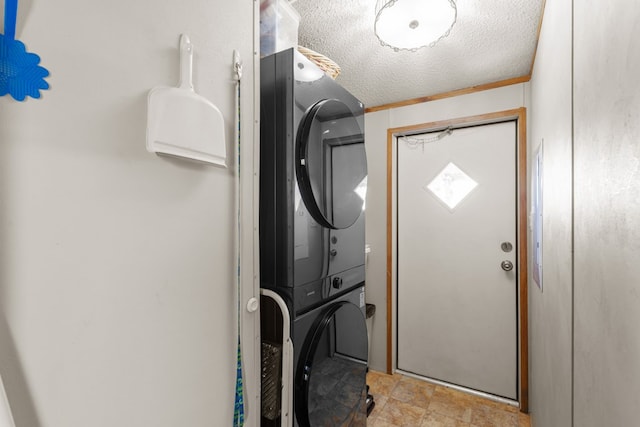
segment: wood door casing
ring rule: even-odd
[[[388,128],[387,133],[387,246],[387,290],[386,294],[387,302],[387,373],[391,374],[393,370],[393,327],[394,323],[393,276],[393,230],[395,219],[393,215],[393,190],[395,183],[393,176],[394,167],[393,162],[394,144],[397,144],[396,135],[414,132],[431,132],[445,129],[449,127],[453,128],[515,120],[517,124],[517,195],[518,205],[517,210],[518,218],[517,222],[518,258],[518,304],[519,340],[518,344],[519,356],[519,394],[520,412],[528,412],[528,281],[527,196],[527,180],[526,107],[516,109],[427,123],[395,128]]]

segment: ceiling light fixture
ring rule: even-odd
[[[432,47],[443,38],[448,36],[457,19],[457,8],[454,0],[377,0],[375,12],[376,12],[374,31],[379,40],[381,45],[390,47],[396,52],[402,50],[414,51],[427,46]]]

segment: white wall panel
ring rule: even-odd
[[[18,36],[49,70],[51,90],[43,92],[42,99],[18,103],[6,96],[0,100],[0,369],[17,425],[33,427],[196,426],[228,425],[232,423],[237,331],[236,324],[234,171],[151,155],[145,151],[146,104],[148,90],[157,85],[175,85],[178,79],[178,40],[180,32],[188,33],[194,46],[194,83],[197,91],[215,103],[224,113],[228,151],[233,152],[235,87],[232,78],[232,50],[239,49],[244,59],[243,133],[250,166],[254,134],[254,2],[162,1],[131,1],[90,2],[63,0],[55,2],[21,2]],[[257,374],[250,356],[247,364],[251,406],[255,403]],[[248,294],[252,294],[252,262],[249,258]],[[247,341],[247,354],[253,354],[255,342]],[[244,322],[254,335],[250,316]]]
[[[640,402],[640,338],[637,326],[640,322],[640,145],[640,53],[640,3],[617,0],[604,3],[584,0],[574,0],[574,39],[575,201],[575,402],[574,426],[584,427],[637,425],[637,412]]]
[[[535,65],[531,82],[530,141],[532,171],[536,151],[544,139],[543,156],[543,291],[538,288],[530,275],[529,290],[530,312],[530,409],[535,427],[571,426],[572,312],[572,170],[571,39],[571,1],[548,1],[546,6]]]

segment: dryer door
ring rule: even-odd
[[[296,378],[296,417],[300,426],[309,427],[361,426],[366,424],[366,378],[368,346],[365,318],[361,309],[356,305],[346,300],[331,305],[318,317],[305,341],[300,358]]]
[[[360,126],[357,117],[347,105],[337,99],[325,99],[312,106],[305,114],[299,127],[296,142],[296,173],[302,198],[310,213],[316,221],[326,227],[334,229],[342,229],[350,227],[357,219],[363,211],[366,192],[367,170],[363,131]]]

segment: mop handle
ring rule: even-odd
[[[241,90],[242,64],[238,50],[234,50],[234,69],[236,77],[236,106],[235,110],[236,118],[235,129],[236,137],[236,158],[237,162],[236,169],[236,193],[235,197],[236,201],[237,227],[235,241],[236,251],[237,277],[238,319],[237,363],[236,376],[236,384],[234,406],[234,412],[233,427],[243,427],[245,420],[244,395],[244,388],[242,358],[241,333],[241,300],[242,296],[241,287],[242,283],[241,278],[241,252],[240,243],[242,230],[241,217],[242,206],[241,199]]]

